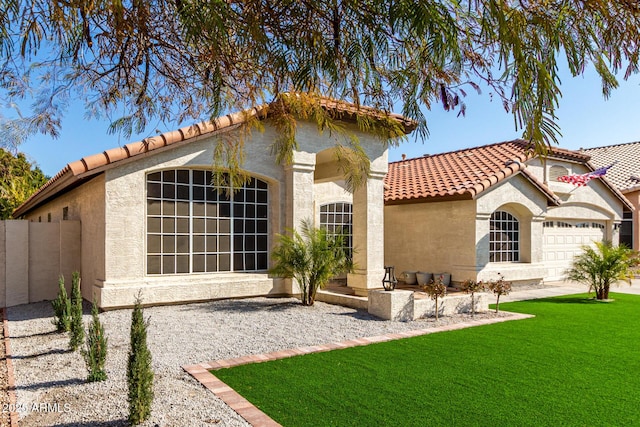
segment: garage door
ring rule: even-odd
[[[574,256],[580,254],[583,245],[588,245],[595,241],[603,241],[605,236],[605,223],[596,221],[581,221],[549,220],[544,223],[543,236],[543,257],[547,271],[547,275],[544,280],[562,280],[565,275],[565,271],[571,266]]]

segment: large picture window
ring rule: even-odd
[[[262,271],[268,268],[268,187],[266,182],[254,178],[230,198],[224,190],[218,192],[210,185],[212,172],[201,170],[176,169],[156,172],[147,175],[147,275],[241,271]]]
[[[509,213],[504,211],[496,211],[491,215],[490,222],[489,251],[489,258],[490,262],[515,262],[519,261],[519,223],[517,219]]]

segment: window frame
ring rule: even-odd
[[[217,192],[211,184],[211,171],[194,168],[171,168],[150,171],[145,174],[145,275],[153,277],[191,274],[240,273],[267,272],[269,260],[269,183],[254,176],[246,185],[229,197],[226,187]]]
[[[510,212],[502,210],[497,210],[492,213],[489,219],[489,262],[496,263],[520,262],[520,248],[521,244],[520,239],[520,222],[518,218]],[[495,238],[500,235],[500,239]]]

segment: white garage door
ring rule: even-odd
[[[604,240],[605,234],[605,226],[604,222],[594,221],[581,221],[549,220],[544,223],[543,236],[543,257],[547,272],[546,280],[562,280],[565,275],[565,271],[571,266],[574,256],[581,253],[581,249],[583,245],[588,245],[595,241],[600,241]]]

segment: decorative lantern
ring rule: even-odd
[[[385,266],[385,275],[382,281],[383,286],[386,291],[392,291],[394,290],[396,285],[397,285],[397,280],[394,271],[394,267],[392,266]]]

